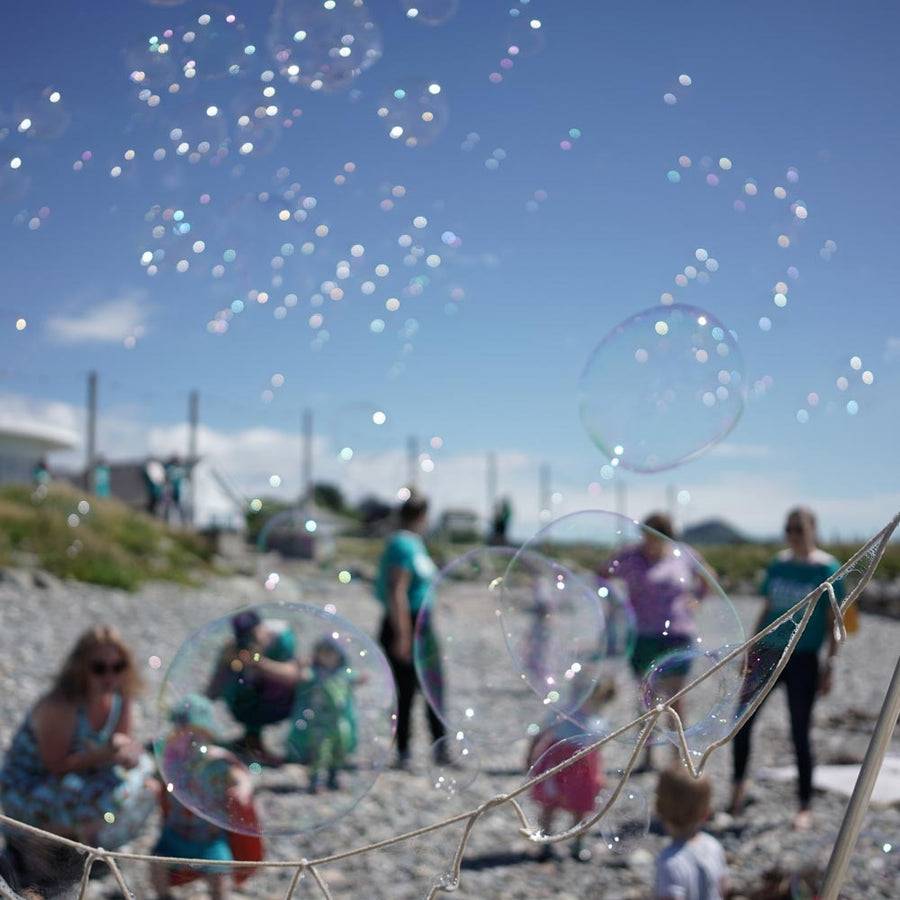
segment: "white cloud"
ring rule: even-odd
[[[890,337],[885,341],[884,357],[884,361],[890,363],[900,360],[900,338],[894,337]]]
[[[151,308],[146,304],[144,292],[136,291],[91,307],[85,306],[77,315],[59,315],[48,319],[46,326],[49,338],[59,344],[73,344],[89,342],[101,343],[120,342],[127,338],[145,334]]]

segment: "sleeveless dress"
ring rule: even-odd
[[[7,816],[54,833],[64,831],[82,835],[96,835],[96,843],[105,849],[114,849],[134,838],[156,805],[155,793],[145,783],[155,775],[155,765],[148,754],[141,754],[138,765],[132,768],[117,766],[56,775],[48,772],[42,762],[30,713],[15,734],[0,773],[0,804]],[[118,723],[122,707],[122,697],[116,693],[109,716],[101,729],[96,731],[90,727],[84,708],[79,707],[71,752],[83,752],[92,745],[109,741]]]

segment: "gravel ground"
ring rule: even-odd
[[[459,816],[459,821],[415,837],[324,864],[296,880],[293,897],[422,899],[450,871],[467,823],[465,816],[493,797],[516,790],[523,782],[524,742],[512,741],[483,755],[477,768],[462,770],[456,790],[435,789],[423,714],[414,710],[414,764],[411,772],[385,768],[351,813],[316,831],[266,836],[266,861],[296,864],[260,868],[233,897],[286,898],[299,861],[343,854]],[[274,599],[262,588],[262,579],[248,576],[211,580],[194,589],[153,582],[134,594],[59,581],[22,570],[6,570],[0,578],[0,744],[5,748],[25,711],[42,692],[77,634],[90,623],[115,622],[145,665],[148,690],[141,700],[141,739],[153,739],[154,703],[167,665],[184,641],[207,623],[245,605]],[[555,859],[538,861],[538,848],[519,833],[519,820],[507,802],[479,816],[467,839],[457,896],[487,900],[526,898],[647,898],[656,854],[665,841],[653,821],[645,837],[626,841],[622,853],[607,850],[603,822],[585,840],[593,855],[587,863],[570,858],[568,843],[558,844]],[[724,844],[732,870],[733,898],[778,898],[777,877],[826,858],[848,802],[838,793],[816,793],[813,831],[797,833],[790,826],[795,806],[793,783],[756,776],[746,814],[737,822],[721,812],[727,802],[730,750],[726,746],[714,754],[707,767],[715,783],[717,814],[708,827]],[[819,764],[861,762],[900,648],[900,621],[863,614],[860,631],[849,638],[836,663],[836,689],[816,706],[814,740]],[[841,897],[851,898],[894,898],[899,868],[893,843],[900,831],[900,809],[879,803],[876,795],[868,813]],[[317,605],[328,603],[367,634],[375,635],[380,611],[365,583],[304,580],[302,596],[295,582],[283,581],[286,596]],[[777,694],[764,706],[754,737],[753,771],[792,762],[784,698]],[[118,863],[131,897],[152,897],[145,861],[121,859]],[[126,896],[112,875],[91,881],[86,890],[88,899]],[[632,775],[631,794],[652,804],[654,774]],[[159,825],[155,819],[123,852],[149,853]],[[624,764],[631,747],[610,744],[603,749],[607,771]],[[733,603],[745,622],[754,619],[753,598],[736,598]],[[477,599],[460,587],[460,610],[467,616],[477,607]],[[60,876],[58,897],[76,897],[79,890]],[[179,888],[180,897],[206,896],[201,883]],[[519,713],[513,703],[500,711]],[[900,755],[896,737],[890,752]]]

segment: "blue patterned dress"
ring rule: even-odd
[[[155,794],[146,784],[154,774],[156,768],[148,754],[142,754],[137,766],[130,768],[118,766],[58,774],[48,772],[40,756],[36,735],[30,713],[15,735],[0,771],[0,803],[7,816],[54,833],[64,832],[90,838],[106,849],[114,849],[134,838],[157,803]],[[99,732],[90,728],[84,708],[79,706],[71,753],[84,752],[94,745],[108,743],[118,723],[122,707],[122,697],[116,693],[108,719]]]

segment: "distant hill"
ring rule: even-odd
[[[682,530],[681,539],[686,543],[706,546],[736,544],[748,542],[748,538],[724,520],[712,519],[686,527]]]

